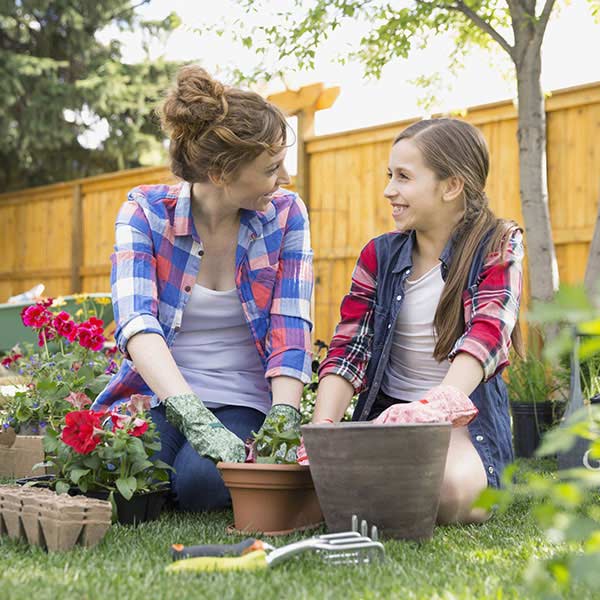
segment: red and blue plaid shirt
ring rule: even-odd
[[[127,352],[127,342],[139,332],[160,334],[170,348],[180,328],[184,309],[190,297],[200,268],[203,245],[196,231],[191,214],[190,184],[184,182],[173,186],[163,185],[140,186],[131,191],[116,220],[116,246],[112,255],[111,288],[116,328],[115,339],[125,358],[121,367],[95,401],[93,408],[98,409],[124,401],[133,393],[153,394],[134,367]],[[313,284],[312,255],[307,211],[301,199],[294,193],[279,189],[265,212],[242,210],[236,255],[236,286],[245,317],[268,378],[285,375],[308,383],[311,379],[311,328],[310,309]]]
[[[465,352],[477,358],[484,369],[484,381],[488,381],[509,364],[510,336],[517,320],[522,286],[522,262],[524,253],[521,229],[514,228],[511,232],[504,254],[490,253],[486,256],[476,285],[468,287],[463,294],[465,332],[456,342],[448,358],[452,360],[459,352]],[[369,385],[366,375],[371,355],[378,285],[377,276],[379,266],[375,238],[363,248],[353,273],[350,291],[344,298],[341,305],[341,320],[337,326],[326,358],[319,368],[319,379],[331,374],[340,375],[350,382],[358,394]],[[385,235],[404,235],[397,231]]]

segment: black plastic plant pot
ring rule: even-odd
[[[542,435],[544,432],[551,428],[554,422],[554,403],[549,401],[538,403],[511,403],[511,407],[513,426],[513,436],[515,455],[521,458],[529,458],[533,456],[540,443]]]
[[[114,499],[117,511],[117,522],[126,525],[136,525],[145,522],[153,521],[158,519],[168,497],[170,490],[170,484],[166,482],[160,489],[147,492],[142,492],[134,494],[131,499],[127,501],[119,492],[114,492]],[[17,484],[23,485],[30,482],[36,482],[36,486],[43,487],[50,487],[55,476],[52,475],[24,478],[16,480]],[[84,495],[88,497],[104,500],[108,500],[109,492],[104,490],[100,491],[89,491],[85,493],[73,486],[69,491],[69,495]]]
[[[126,500],[120,493],[114,492],[114,499],[117,511],[117,520],[120,524],[129,525],[136,525],[158,519],[169,494],[169,488],[168,488],[134,494],[130,500]],[[108,500],[109,496],[109,492],[105,491],[91,491],[85,493],[86,496],[99,499]]]

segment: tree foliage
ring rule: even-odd
[[[146,51],[146,61],[134,64],[124,64],[119,40],[102,43],[98,33],[108,27],[121,31],[142,30],[147,36],[166,36],[180,22],[174,13],[161,22],[142,21],[134,10],[149,0],[137,4],[129,0],[0,0],[0,170],[0,182],[3,191],[61,181],[155,162],[162,149],[162,139],[151,112],[161,92],[167,85],[178,65],[162,59],[151,61]],[[99,123],[103,124],[105,138],[96,148],[84,138]]]

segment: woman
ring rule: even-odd
[[[122,367],[94,403],[93,409],[107,408],[137,393],[153,395],[151,414],[161,434],[162,449],[158,457],[174,467],[172,486],[180,509],[199,511],[227,506],[230,497],[213,462],[245,460],[244,440],[267,420],[283,416],[289,428],[299,428],[300,416],[298,409],[304,383],[311,380],[310,321],[309,313],[313,279],[308,219],[305,207],[298,195],[279,188],[290,182],[284,163],[286,151],[286,120],[280,111],[257,94],[221,85],[199,66],[183,67],[160,109],[161,122],[170,139],[171,169],[183,181],[175,185],[148,185],[132,189],[116,220],[116,242],[111,279],[117,344],[125,356]]]
[[[482,521],[486,515],[470,506],[486,485],[499,486],[502,467],[513,458],[507,395],[500,373],[507,365],[511,337],[518,352],[521,346],[517,319],[522,283],[523,234],[515,223],[497,219],[489,208],[484,189],[489,167],[488,150],[483,136],[475,127],[456,119],[434,119],[417,122],[398,135],[391,150],[388,172],[389,182],[384,194],[390,204],[397,231],[372,239],[362,251],[353,274],[351,289],[341,304],[341,316],[327,356],[320,367],[317,401],[313,422],[340,421],[354,393],[360,393],[354,420],[376,419],[383,411],[403,411],[402,403],[424,400],[434,404],[440,397],[468,406],[470,397],[480,415],[467,426],[452,429],[438,516],[439,523]]]

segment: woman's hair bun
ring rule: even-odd
[[[163,128],[174,137],[192,134],[201,134],[215,124],[221,121],[226,117],[228,108],[225,86],[217,80],[213,79],[207,71],[201,67],[194,65],[189,65],[179,69],[174,86],[169,90],[159,112]]]

